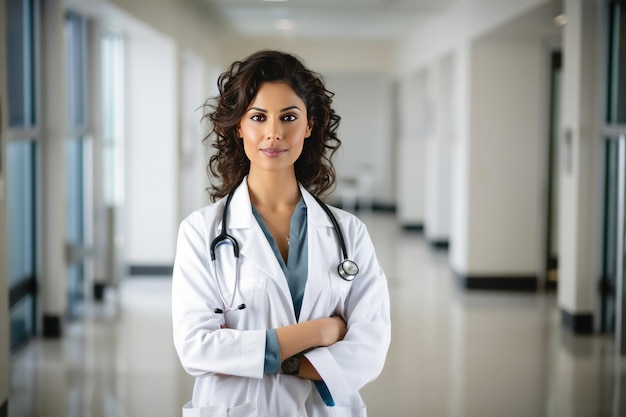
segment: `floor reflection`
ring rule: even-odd
[[[626,362],[615,355],[612,337],[604,335],[580,337],[562,330],[555,294],[516,294],[492,292],[465,292],[457,288],[448,264],[447,253],[431,249],[420,235],[401,231],[390,216],[369,215],[365,218],[375,243],[379,259],[388,276],[392,303],[392,343],[383,375],[362,390],[371,417],[440,416],[468,417],[501,416],[626,416]],[[109,292],[105,304],[85,306],[84,318],[68,325],[65,337],[61,341],[36,340],[16,355],[13,361],[9,413],[11,417],[54,416],[99,417],[180,416],[180,407],[190,398],[193,380],[183,372],[173,349],[170,310],[170,280],[162,278],[130,278],[123,281],[118,290]]]

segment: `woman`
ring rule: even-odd
[[[219,95],[206,115],[213,129],[205,140],[214,140],[215,154],[210,158],[209,169],[221,182],[211,187],[212,198],[218,201],[191,214],[180,226],[173,280],[173,318],[175,346],[184,369],[196,378],[191,402],[183,408],[184,416],[366,416],[366,409],[358,391],[381,373],[390,340],[389,300],[386,278],[378,263],[366,227],[355,216],[332,207],[327,214],[324,204],[316,198],[334,186],[335,174],[330,158],[341,143],[335,134],[340,120],[331,107],[332,97],[317,74],[305,68],[295,56],[275,51],[260,51],[233,65],[218,79]],[[358,275],[355,264],[345,260],[349,255],[358,265]],[[343,246],[338,233],[343,234]]]

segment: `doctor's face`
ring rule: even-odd
[[[245,153],[250,161],[250,175],[256,170],[278,172],[288,171],[294,173],[294,164],[302,152],[304,140],[310,136],[313,124],[307,121],[307,110],[304,102],[287,83],[279,82],[264,82],[259,88],[257,93],[240,122],[239,133],[243,140]]]

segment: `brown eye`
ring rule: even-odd
[[[284,121],[286,121],[291,122],[297,120],[297,117],[293,114],[287,114],[282,117],[283,122]]]

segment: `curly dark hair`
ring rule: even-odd
[[[311,135],[304,143],[302,153],[295,163],[296,179],[310,192],[318,197],[335,186],[336,175],[331,159],[341,144],[336,134],[340,119],[332,107],[333,93],[327,90],[320,75],[306,68],[299,59],[292,55],[277,51],[263,50],[253,54],[241,61],[234,62],[218,79],[219,96],[207,100],[203,117],[209,120],[211,127],[209,132],[203,141],[214,141],[211,145],[217,152],[210,157],[207,169],[218,181],[213,180],[208,190],[213,201],[226,195],[249,173],[250,163],[244,151],[243,143],[238,134],[239,124],[263,82],[283,82],[289,85],[306,105],[308,121],[314,121]]]

